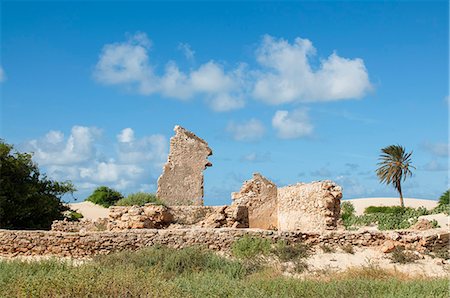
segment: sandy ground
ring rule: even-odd
[[[389,258],[389,254],[382,253],[378,248],[359,248],[354,248],[355,253],[353,254],[337,251],[333,253],[329,253],[317,252],[306,260],[309,273],[319,272],[323,271],[328,272],[332,271],[337,272],[345,271],[346,269],[372,266],[378,268],[398,271],[411,276],[425,276],[429,277],[448,276],[450,268],[447,262],[437,258],[434,259],[428,256],[421,256],[424,258],[408,264],[404,264],[392,263]]]
[[[109,213],[109,212],[108,208],[103,207],[90,202],[84,201],[83,202],[75,203],[70,203],[68,204],[71,209],[80,213],[84,216],[85,219],[95,220],[101,218],[107,218]]]
[[[361,215],[367,207],[372,206],[400,206],[399,198],[360,198],[358,199],[345,200],[343,201],[351,202],[355,208],[356,214]],[[419,207],[424,207],[428,209],[432,209],[437,206],[438,201],[432,200],[421,199],[409,198],[405,198],[404,201],[406,207],[418,208]]]

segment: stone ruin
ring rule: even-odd
[[[199,206],[203,205],[204,190],[203,185],[204,180],[203,175],[203,170],[213,165],[207,160],[208,156],[212,155],[212,151],[208,146],[207,142],[197,136],[193,133],[178,125],[174,127],[175,135],[170,140],[170,150],[167,162],[164,166],[162,175],[158,179],[157,197],[169,205],[195,205]]]
[[[273,229],[284,231],[292,231],[296,230],[309,231],[319,231],[336,229],[340,216],[340,200],[342,197],[342,188],[335,183],[328,180],[309,183],[299,183],[280,188],[260,174],[256,172],[251,180],[245,181],[240,191],[232,194],[233,205],[242,205],[248,208],[250,228]]]
[[[231,216],[224,216],[225,213],[207,211],[204,216],[207,222],[206,213],[215,215],[207,215],[211,218],[227,218],[231,220],[222,219],[222,224],[218,224],[221,220],[216,220],[216,224],[207,224],[207,226],[223,226],[235,226],[285,231],[300,230],[311,231],[335,229],[338,227],[340,215],[340,200],[342,196],[342,188],[331,181],[321,181],[309,183],[300,183],[280,188],[259,173],[255,173],[252,179],[245,182],[239,192],[232,193],[232,205],[224,208],[236,207],[245,208],[249,217],[247,221]],[[170,153],[162,174],[159,178],[157,197],[170,206],[179,206],[189,213],[187,206],[194,205],[204,208],[212,208],[203,206],[203,170],[212,165],[207,158],[213,153],[206,142],[191,132],[179,126],[174,126],[175,136],[170,139]],[[206,225],[200,222],[199,226]]]
[[[255,173],[252,179],[245,181],[239,192],[232,193],[232,206],[203,206],[204,184],[203,172],[206,168],[213,165],[206,159],[213,154],[206,141],[180,126],[174,126],[175,135],[170,139],[170,151],[167,162],[164,166],[162,175],[158,179],[157,197],[164,202],[165,206],[152,205],[125,207],[110,207],[109,218],[97,223],[85,223],[84,229],[94,231],[100,227],[113,231],[120,230],[149,228],[158,229],[171,229],[191,227],[218,228],[226,227],[233,228],[256,228],[268,230],[293,231],[320,231],[337,229],[339,225],[340,211],[341,187],[331,181],[321,181],[309,183],[299,183],[280,188],[259,173]],[[76,224],[68,222],[57,222],[52,229],[61,231],[83,229],[83,224]]]
[[[277,186],[273,183],[258,173],[254,173],[252,180],[245,181],[240,191],[232,193],[232,205],[243,206],[248,207],[249,219],[249,228],[274,229],[278,227],[278,220]]]

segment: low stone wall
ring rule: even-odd
[[[223,228],[218,229],[206,228],[199,228],[195,229],[147,229],[131,230],[116,232],[112,231],[96,232],[80,232],[28,231],[0,230],[0,256],[41,255],[66,256],[77,258],[89,257],[99,254],[107,254],[115,251],[128,250],[136,250],[141,248],[159,244],[177,248],[195,245],[202,245],[210,249],[227,251],[234,241],[246,235],[261,237],[269,239],[273,242],[282,239],[289,243],[303,242],[312,245],[326,244],[332,247],[336,247],[349,244],[355,246],[381,246],[388,242],[396,246],[402,246],[419,251],[442,249],[447,247],[449,239],[449,232],[443,229],[438,229],[417,232],[407,230],[387,232],[373,231],[332,231],[324,233],[281,232],[255,229],[245,229]]]
[[[112,231],[116,231],[132,229],[164,229],[168,228],[172,229],[183,228],[221,228],[225,227],[242,228],[248,228],[248,212],[247,207],[243,206],[171,206],[169,207],[150,204],[143,206],[114,206],[109,208],[109,217],[95,221],[85,220],[74,222],[65,220],[61,221],[55,221],[52,225],[52,231],[73,232],[91,232],[108,230]]]

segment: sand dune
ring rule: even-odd
[[[84,219],[97,220],[95,219],[103,218],[107,218],[109,213],[109,212],[108,208],[103,207],[87,201],[82,201],[84,202],[74,203],[70,203],[68,204],[71,209],[80,213],[84,216]]]
[[[344,201],[351,202],[355,208],[357,215],[362,215],[366,207],[373,206],[400,206],[400,202],[399,198],[383,198],[377,197],[379,198],[363,198],[347,200],[342,200]],[[437,206],[438,201],[432,200],[421,199],[411,198],[405,198],[404,201],[406,207],[418,208],[419,207],[424,207],[428,209],[432,209]]]

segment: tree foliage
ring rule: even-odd
[[[94,191],[86,200],[92,202],[92,203],[100,205],[107,208],[116,204],[119,200],[123,199],[123,195],[119,192],[111,188],[104,186],[99,186],[101,187],[97,187]]]
[[[20,153],[14,150],[12,146],[0,139],[0,228],[13,229],[50,229],[53,220],[62,219],[64,211],[69,209],[61,202],[61,198],[64,194],[75,191],[74,186],[69,182],[59,182],[48,179],[46,176],[41,174],[37,166],[32,160],[32,155],[27,153]]]
[[[390,145],[390,146],[383,148],[380,157],[379,167],[377,170],[377,175],[381,183],[384,183],[388,185],[393,185],[400,195],[400,199],[401,207],[404,207],[403,196],[401,184],[408,176],[412,176],[411,168],[415,168],[411,164],[411,158],[412,152],[406,153],[405,148],[399,145]]]

